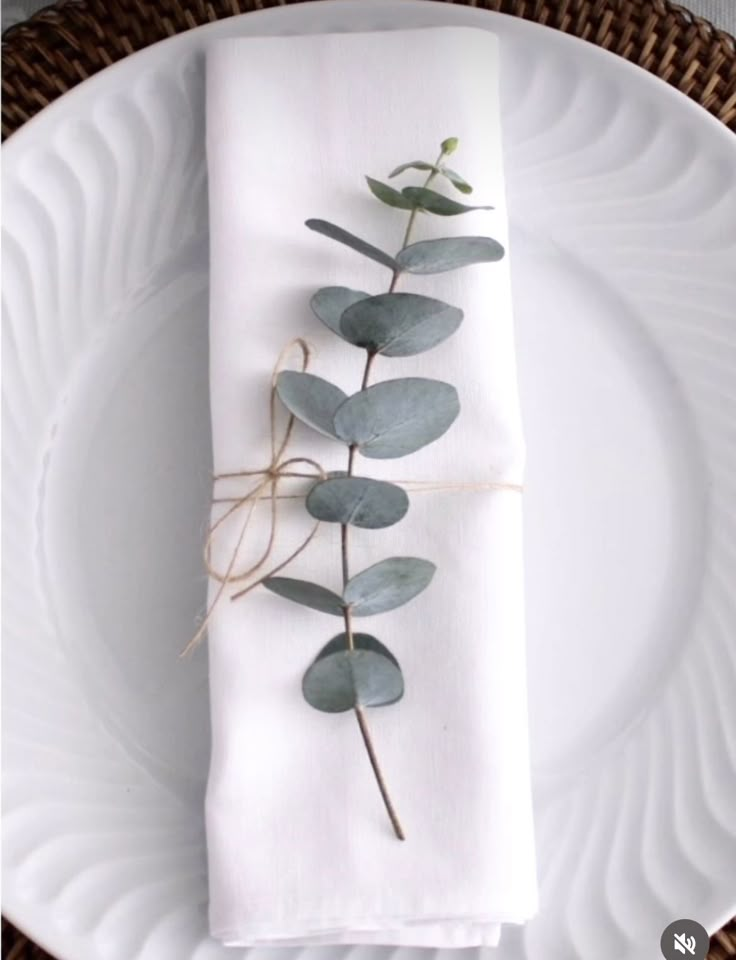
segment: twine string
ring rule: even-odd
[[[205,634],[213,613],[231,584],[246,584],[230,596],[231,602],[241,598],[292,562],[309,546],[321,525],[317,519],[306,536],[286,559],[263,572],[276,548],[279,513],[278,501],[304,498],[304,494],[280,493],[280,484],[285,479],[325,480],[329,475],[318,462],[307,457],[292,457],[282,460],[291,441],[295,420],[294,414],[289,414],[282,435],[278,438],[277,417],[278,402],[277,377],[286,366],[289,356],[296,346],[301,354],[301,373],[307,372],[311,357],[310,346],[300,337],[288,343],[280,353],[272,373],[270,393],[270,462],[265,468],[221,473],[213,476],[213,485],[221,481],[252,478],[257,481],[241,496],[227,497],[213,497],[213,503],[229,504],[228,508],[209,526],[204,547],[204,565],[207,573],[219,586],[196,633],[180,656],[185,656],[198,646]],[[476,482],[394,480],[390,481],[408,492],[482,491],[507,490],[522,493],[522,485],[497,481]],[[242,571],[235,568],[257,507],[267,498],[269,505],[269,532],[267,541],[258,559]],[[242,519],[235,543],[224,571],[217,569],[212,560],[214,540],[221,527],[233,518],[242,515]]]
[[[230,506],[209,526],[204,547],[204,565],[207,573],[219,586],[196,633],[182,652],[181,656],[186,656],[198,646],[205,634],[213,613],[231,584],[249,582],[230,597],[231,601],[241,598],[290,563],[305,550],[317,532],[321,522],[316,521],[303,541],[284,561],[262,573],[273,553],[276,544],[278,523],[278,500],[286,499],[279,493],[280,482],[286,478],[325,479],[327,475],[321,465],[308,457],[293,457],[282,460],[290,442],[295,420],[293,415],[289,414],[280,441],[278,437],[277,416],[277,379],[280,372],[285,368],[290,354],[297,347],[301,355],[301,372],[308,370],[311,354],[309,345],[301,338],[295,338],[286,345],[280,353],[272,372],[269,404],[271,460],[266,468],[222,473],[213,476],[213,483],[240,478],[260,478],[244,495],[233,498],[214,498],[214,502],[229,502]],[[267,541],[258,559],[244,570],[235,569],[253,517],[260,502],[266,498],[270,503],[269,533]],[[241,512],[243,517],[235,544],[230,555],[226,569],[222,572],[213,566],[212,555],[215,537],[222,526]],[[313,468],[311,473],[294,470],[297,466]]]

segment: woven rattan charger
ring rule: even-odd
[[[259,9],[302,0],[63,0],[10,29],[3,35],[2,132],[5,138],[62,93],[115,61],[164,38],[208,22]],[[681,90],[730,128],[736,131],[736,42],[730,36],[666,0],[454,0],[475,7],[508,13],[541,23],[595,43],[634,62]],[[3,920],[2,960],[51,960],[47,954]],[[736,919],[713,937],[708,960],[725,960],[736,955]]]

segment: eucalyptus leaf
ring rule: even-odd
[[[347,398],[346,394],[338,387],[321,378],[311,374],[294,371],[283,371],[278,375],[276,387],[279,398],[289,411],[300,420],[317,431],[332,438],[337,438],[334,427],[334,417],[337,410]]]
[[[340,477],[323,480],[313,486],[306,499],[306,508],[314,518],[322,521],[346,524],[369,529],[379,529],[393,525],[404,517],[409,507],[409,498],[402,488],[390,483],[369,478],[353,477]]]
[[[346,309],[340,322],[341,332],[345,339],[372,352],[377,352],[389,357],[398,357],[414,355],[432,348],[450,336],[459,326],[463,317],[462,311],[439,300],[417,294],[405,293],[389,293],[367,298],[356,302]]]
[[[433,563],[419,558],[407,557],[394,557],[379,562],[353,577],[348,583],[343,593],[344,602],[350,605],[353,616],[367,616],[389,611],[405,604],[425,589],[433,578],[436,568]]]
[[[353,632],[353,645],[355,649],[368,650],[375,652],[385,657],[399,668],[399,661],[389,648],[373,636],[362,632]],[[318,653],[313,662],[349,648],[347,634],[343,631],[331,639]]]
[[[434,274],[481,262],[493,262],[502,259],[504,255],[504,248],[499,242],[487,237],[465,236],[421,241],[410,245],[401,250],[397,256],[397,261],[401,270],[416,274]]]
[[[309,229],[335,240],[394,271],[397,266],[395,259],[378,248],[336,225],[322,219],[309,219],[304,223]]]
[[[432,171],[437,172],[438,168],[433,164],[423,161],[412,161],[398,166],[389,174],[389,178],[395,177],[405,171],[410,169],[414,169],[422,171]]]
[[[353,304],[370,296],[366,293],[339,286],[332,286],[319,289],[311,299],[310,305],[315,315],[331,330],[344,339],[344,336],[340,328],[340,319],[344,311]]]
[[[415,205],[398,191],[386,184],[367,176],[366,180],[373,195],[384,203],[395,208],[412,210]]]
[[[431,213],[442,216],[453,216],[476,210],[488,210],[493,208],[489,206],[477,206],[467,205],[451,199],[433,190],[423,187],[405,187],[402,191],[403,195],[412,206],[420,207]]]
[[[400,457],[414,452],[444,434],[459,414],[460,406],[456,389],[452,385],[439,381],[421,378],[404,378],[379,383],[348,398],[335,413],[334,426],[336,434],[348,444],[357,444],[363,456],[380,459]]]
[[[302,580],[277,576],[264,579],[263,584],[266,588],[284,598],[318,611],[339,616],[343,616],[345,604],[341,597],[335,593],[317,584]]]
[[[348,650],[347,635],[343,633],[331,640],[320,652],[303,676],[302,687],[304,697],[311,706],[323,712],[334,713],[343,712],[359,707],[376,707],[395,703],[403,696],[404,686],[401,670],[397,660],[383,644],[368,634],[357,633],[353,635],[354,650]]]
[[[456,172],[446,167],[440,167],[440,173],[447,179],[461,192],[464,194],[469,194],[473,192],[473,187]]]

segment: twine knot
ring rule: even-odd
[[[212,483],[240,478],[259,478],[246,493],[238,497],[213,497],[213,503],[227,503],[231,504],[209,528],[204,549],[204,562],[207,574],[220,585],[200,626],[180,656],[185,656],[199,644],[205,634],[213,612],[231,583],[246,584],[230,596],[231,601],[241,598],[289,564],[306,549],[319,529],[320,521],[316,520],[309,533],[299,545],[286,559],[263,572],[274,551],[278,522],[278,502],[291,496],[278,493],[283,479],[299,479],[324,480],[329,476],[320,464],[308,457],[292,457],[284,459],[293,431],[295,417],[290,413],[280,440],[276,420],[278,400],[277,385],[278,374],[284,369],[290,353],[297,347],[301,355],[301,373],[306,372],[311,358],[310,346],[300,337],[288,343],[280,353],[272,373],[270,395],[270,438],[271,456],[269,464],[261,469],[216,474]],[[259,503],[265,499],[270,507],[270,525],[267,543],[257,561],[245,569],[237,571],[236,564],[254,513]],[[396,484],[411,492],[508,490],[522,492],[521,484],[497,481],[458,482],[395,480]],[[212,566],[212,553],[214,537],[222,525],[243,513],[240,529],[226,569],[221,571]]]

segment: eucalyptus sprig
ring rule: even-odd
[[[365,365],[359,392],[349,396],[334,384],[308,373],[285,371],[279,374],[275,388],[288,411],[311,428],[347,446],[347,470],[317,481],[306,496],[306,508],[314,519],[341,525],[342,592],[338,593],[310,581],[277,576],[264,579],[264,585],[279,596],[342,619],[345,629],[323,647],[302,677],[303,697],[317,710],[332,713],[354,710],[372,767],[396,837],[406,838],[382,775],[365,716],[365,708],[393,704],[403,696],[404,682],[400,664],[388,648],[371,634],[354,632],[353,619],[383,613],[405,604],[429,586],[436,569],[431,561],[414,557],[389,557],[351,576],[349,558],[349,527],[378,529],[398,523],[408,512],[409,500],[402,486],[354,474],[356,454],[375,459],[397,458],[413,453],[442,436],[457,418],[461,408],[456,387],[438,380],[410,377],[369,384],[375,357],[407,357],[432,349],[453,334],[462,323],[463,311],[426,295],[394,292],[402,274],[434,274],[473,264],[500,260],[505,255],[502,245],[487,236],[463,236],[410,242],[418,212],[450,217],[486,207],[467,206],[429,187],[441,177],[466,196],[473,188],[458,174],[443,163],[458,147],[457,138],[447,138],[435,163],[413,161],[399,165],[389,175],[389,180],[413,169],[428,172],[423,184],[400,189],[366,176],[369,189],[383,204],[410,212],[400,250],[393,256],[333,223],[313,218],[305,222],[309,228],[339,242],[391,270],[388,292],[375,295],[338,286],[320,288],[310,301],[314,314],[340,338],[365,351]]]

